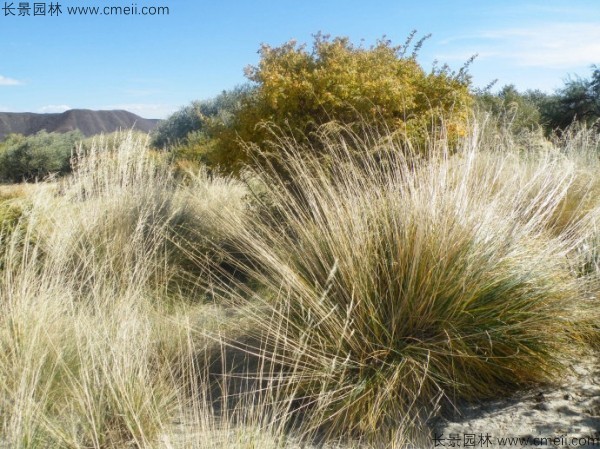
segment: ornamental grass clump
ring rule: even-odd
[[[35,185],[15,226],[0,231],[0,447],[36,448],[109,449],[170,447],[161,443],[193,401],[186,392],[211,390],[196,374],[195,357],[210,343],[204,334],[220,327],[218,304],[205,305],[194,292],[210,283],[202,274],[211,272],[215,248],[230,237],[220,233],[219,219],[226,216],[232,229],[242,225],[245,216],[244,187],[228,179],[211,179],[203,172],[192,175],[185,186],[175,182],[167,166],[149,152],[144,141],[128,132],[114,140],[114,145],[102,139],[77,157],[72,175],[59,181]],[[200,429],[212,425],[216,418],[209,414],[194,423]],[[190,332],[191,322],[203,331]]]
[[[552,236],[546,226],[569,188],[573,170],[550,157],[537,159],[535,170],[520,170],[512,155],[481,155],[476,139],[465,143],[462,151],[451,157],[433,153],[420,161],[404,157],[401,151],[369,152],[367,147],[359,158],[341,134],[330,134],[324,142],[332,161],[326,167],[293,141],[281,141],[289,178],[278,177],[268,170],[262,173],[276,195],[273,216],[246,232],[243,244],[256,262],[253,274],[262,287],[259,294],[263,302],[262,313],[256,314],[256,331],[263,340],[263,354],[288,374],[279,385],[297,398],[303,425],[332,437],[356,436],[366,441],[398,428],[406,438],[417,439],[430,416],[460,400],[477,400],[501,396],[527,386],[556,379],[566,358],[577,349],[581,330],[573,326],[586,311],[578,300],[579,289],[565,257],[576,245],[571,239]]]
[[[130,132],[110,139],[99,138],[86,149],[81,148],[73,159],[74,168],[71,176],[63,180],[55,197],[38,196],[35,210],[40,222],[40,233],[44,235],[43,248],[70,277],[76,277],[82,290],[103,284],[125,290],[143,277],[148,290],[161,294],[192,299],[201,297],[210,286],[219,263],[216,248],[225,247],[230,236],[221,233],[219,222],[224,219],[232,223],[231,229],[243,226],[247,209],[244,198],[246,193],[241,183],[225,178],[212,179],[202,170],[189,174],[186,184],[178,183],[163,156],[150,152],[147,140]]]

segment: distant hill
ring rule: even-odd
[[[125,110],[111,110],[97,111],[81,109],[74,109],[59,113],[42,114],[32,113],[20,113],[0,112],[0,140],[12,133],[27,135],[34,134],[42,130],[49,132],[66,132],[78,129],[87,137],[102,133],[110,133],[121,129],[125,130],[133,128],[140,131],[149,132],[161,121],[157,119],[145,119]]]

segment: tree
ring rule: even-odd
[[[517,133],[526,130],[531,130],[541,126],[541,114],[538,105],[546,95],[539,91],[528,91],[524,93],[519,92],[513,84],[502,87],[498,93],[494,94],[488,91],[477,92],[477,103],[480,108],[499,118],[500,122],[507,126],[513,131]]]
[[[583,122],[589,125],[595,123],[600,117],[600,67],[596,66],[592,66],[593,71],[590,79],[578,77],[570,78],[565,82],[565,86],[557,91],[555,95],[542,107],[542,115],[552,129],[556,129],[563,130],[575,121]]]

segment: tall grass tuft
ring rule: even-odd
[[[178,181],[159,155],[149,152],[145,141],[129,133],[93,144],[74,156],[74,172],[67,178],[31,187],[31,192],[8,192],[10,204],[19,206],[18,214],[6,215],[0,239],[0,447],[96,449],[121,448],[280,448],[313,447],[366,448],[428,446],[424,430],[430,416],[448,412],[460,401],[500,397],[523,387],[560,378],[562,364],[579,351],[582,342],[598,341],[598,284],[597,183],[593,175],[598,160],[593,135],[575,134],[569,141],[526,146],[513,151],[509,137],[496,140],[476,133],[451,157],[442,138],[426,157],[404,157],[392,138],[362,141],[349,131],[329,128],[320,139],[328,157],[318,161],[305,156],[302,146],[284,138],[279,141],[286,169],[282,177],[267,168],[250,179],[247,186],[200,170]]]
[[[263,312],[256,315],[256,328],[267,349],[265,356],[287,374],[280,384],[294,397],[305,426],[336,438],[354,436],[370,441],[399,427],[404,438],[417,439],[429,417],[461,400],[475,400],[506,395],[520,388],[556,379],[564,360],[578,348],[581,329],[575,325],[586,313],[586,306],[577,301],[581,291],[566,259],[576,246],[575,239],[553,236],[548,227],[571,185],[575,173],[574,165],[549,155],[521,165],[514,154],[487,154],[479,151],[476,135],[453,157],[434,152],[425,160],[408,159],[393,148],[375,155],[366,149],[359,158],[340,132],[323,138],[331,163],[326,166],[310,157],[293,141],[281,141],[288,174],[284,180],[269,171],[261,174],[273,188],[276,206],[264,222],[247,231],[243,239],[244,249],[259,263],[253,274],[260,284]]]
[[[192,175],[187,185],[176,184],[167,166],[149,152],[145,142],[125,133],[113,148],[100,140],[87,152],[76,155],[73,175],[57,183],[40,186],[30,196],[20,224],[3,233],[0,272],[0,446],[27,448],[158,448],[161,437],[185,408],[185,379],[180,366],[193,357],[186,348],[190,339],[201,350],[205,342],[197,333],[191,335],[188,319],[205,325],[204,333],[220,323],[212,309],[201,302],[208,281],[200,276],[210,272],[211,257],[202,252],[227,239],[219,225],[220,216],[242,225],[246,211],[243,186],[227,179],[212,180],[203,172]],[[199,238],[191,256],[179,239],[186,231]],[[186,301],[173,301],[180,298],[187,291]],[[198,391],[208,387],[200,383]]]
[[[227,179],[212,179],[202,170],[189,175],[187,185],[178,184],[164,159],[148,150],[147,139],[130,133],[105,141],[100,139],[74,156],[74,174],[62,181],[58,195],[53,199],[41,196],[37,198],[36,210],[44,240],[44,250],[64,271],[64,275],[75,278],[82,289],[108,285],[121,291],[127,290],[128,286],[144,284],[158,294],[201,299],[210,284],[211,263],[217,264],[215,248],[224,245],[229,237],[220,231],[219,221],[225,219],[242,226],[246,212],[245,190],[241,184]]]

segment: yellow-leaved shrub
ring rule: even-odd
[[[411,39],[403,46],[393,46],[389,40],[380,40],[369,48],[354,45],[345,37],[331,38],[318,33],[310,50],[292,40],[279,47],[261,46],[259,65],[246,68],[246,75],[257,87],[244,98],[230,125],[213,132],[218,142],[205,154],[209,163],[237,172],[248,161],[255,161],[277,146],[268,145],[278,133],[283,133],[319,152],[319,139],[310,137],[325,124],[336,122],[359,134],[367,131],[372,134],[389,136],[390,132],[399,137],[403,144],[412,148],[425,146],[433,131],[444,129],[450,142],[464,134],[466,121],[472,104],[468,77],[463,70],[453,74],[448,68],[433,69],[429,74],[417,63],[416,54],[423,41],[418,42],[410,56],[406,54]]]

